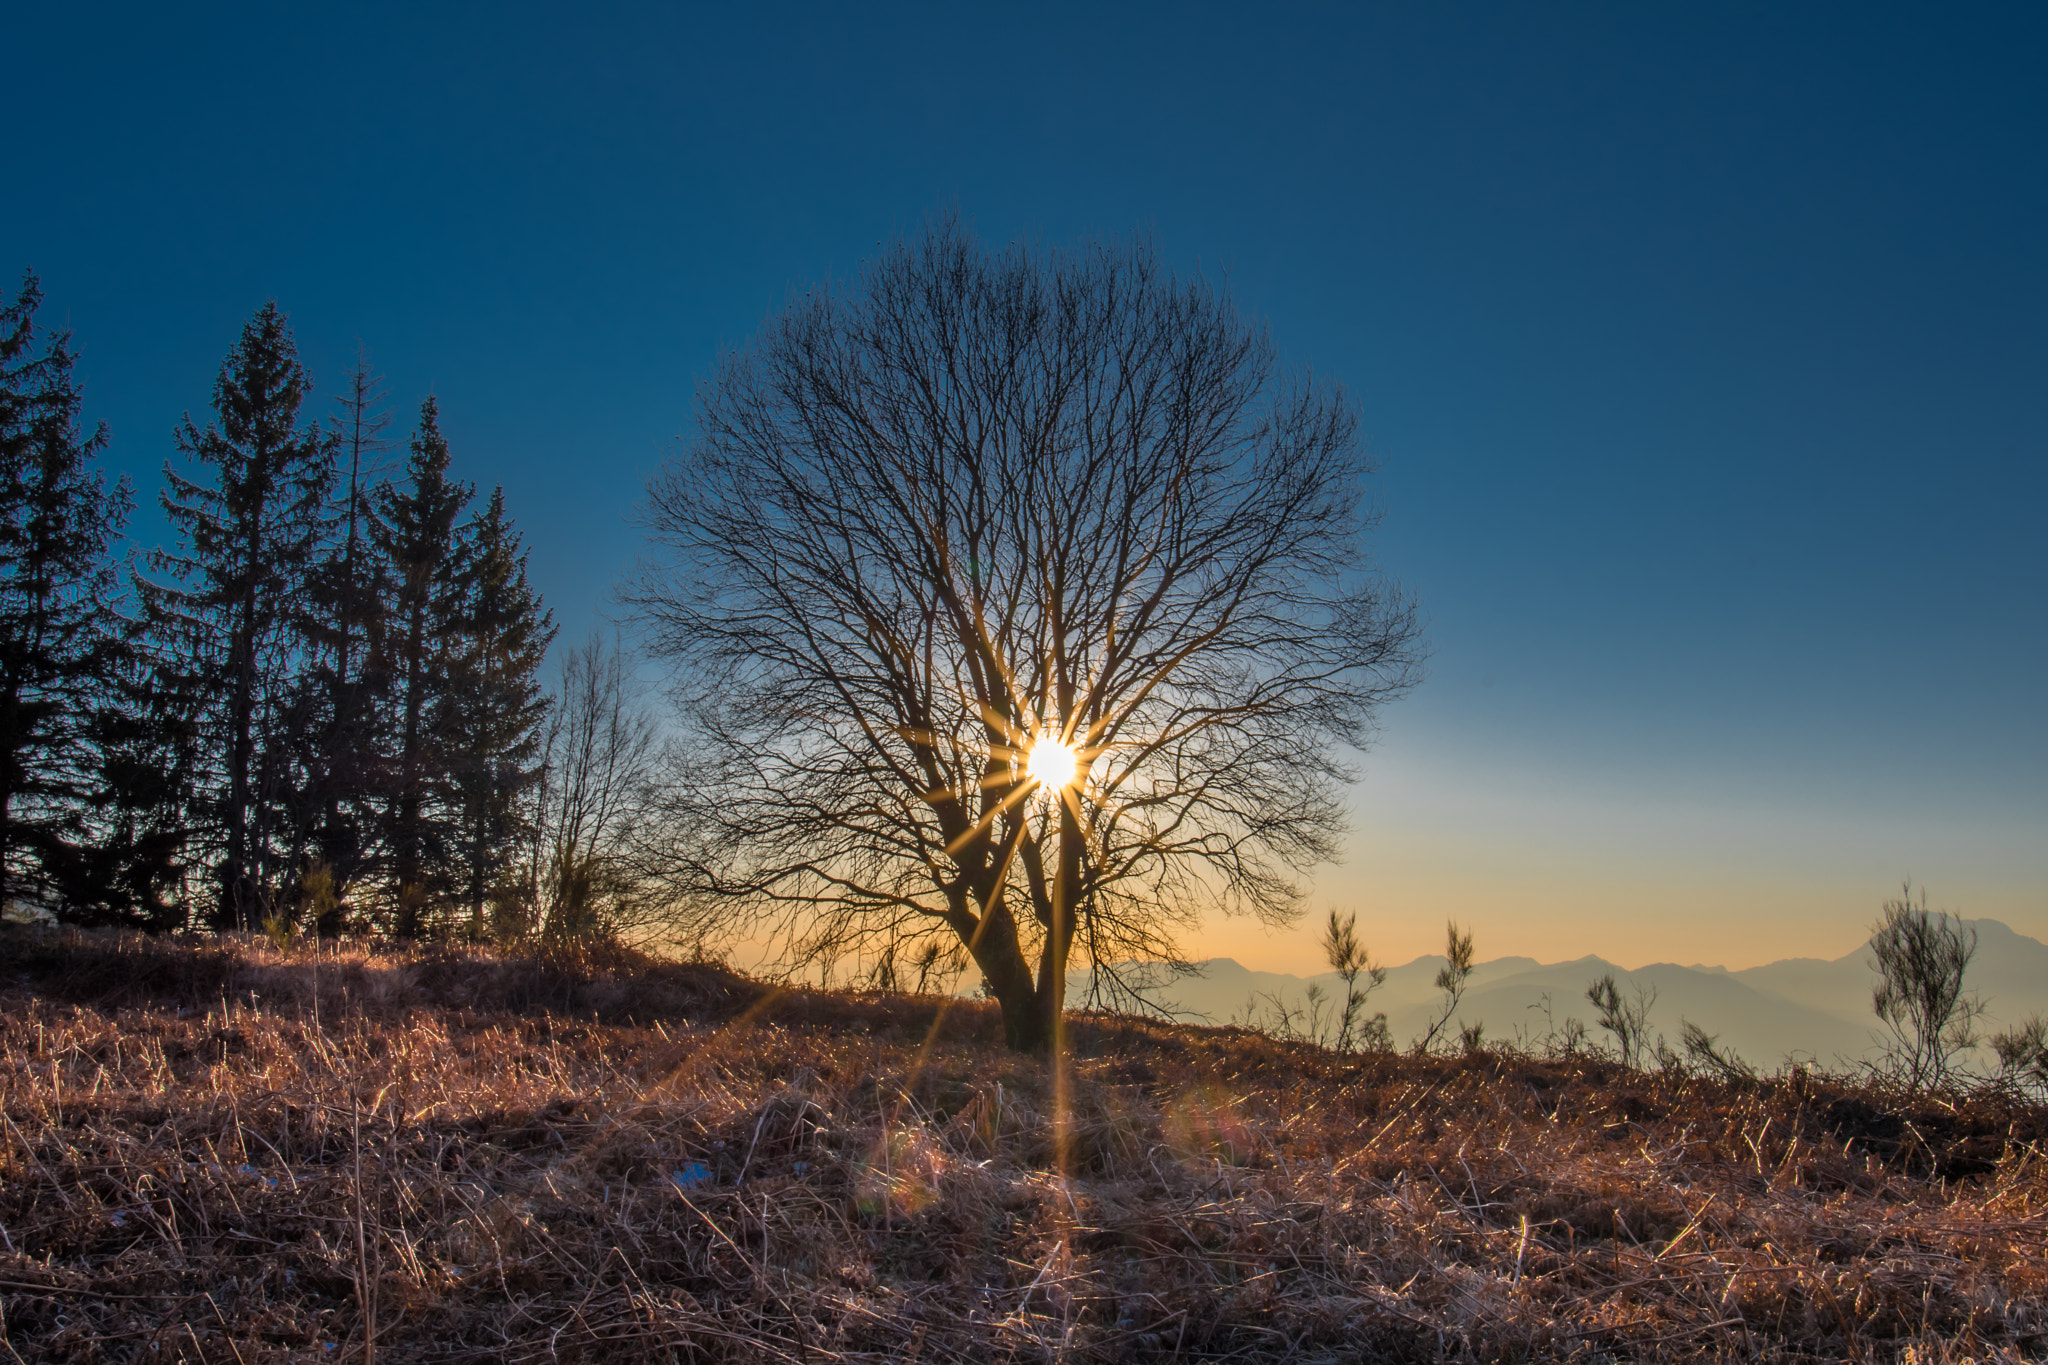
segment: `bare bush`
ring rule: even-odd
[[[1625,996],[1617,985],[1612,974],[1608,973],[1588,987],[1587,998],[1597,1010],[1597,1023],[1609,1034],[1624,1065],[1636,1070],[1652,1052],[1649,1016],[1658,994],[1655,988],[1637,985],[1632,993]]]
[[[1989,1041],[2000,1062],[1999,1079],[2009,1084],[2048,1094],[2048,1019],[2036,1015],[1994,1035]]]
[[[1427,1053],[1438,1036],[1456,1013],[1475,965],[1475,946],[1471,931],[1461,932],[1453,920],[1447,923],[1446,964],[1438,973],[1434,983],[1442,996],[1437,1012],[1424,1034],[1415,1040],[1412,1051],[1418,1055]]]
[[[1334,1044],[1340,1052],[1358,1048],[1370,1051],[1389,1050],[1393,1044],[1384,1011],[1368,1017],[1363,1011],[1371,993],[1385,983],[1386,969],[1372,962],[1369,953],[1357,936],[1355,911],[1340,919],[1335,909],[1330,910],[1322,945],[1327,962],[1344,983],[1345,997],[1337,1019]]]
[[[1686,1058],[1695,1069],[1731,1082],[1754,1079],[1755,1070],[1732,1050],[1718,1046],[1718,1035],[1708,1035],[1698,1024],[1681,1020],[1681,1040]]]
[[[1978,942],[1976,932],[1948,913],[1928,911],[1924,887],[1916,906],[1908,882],[1900,898],[1888,901],[1871,939],[1871,967],[1880,977],[1873,989],[1873,1010],[1886,1029],[1884,1069],[1912,1090],[1943,1085],[1952,1075],[1957,1055],[1977,1045],[1976,1023],[1984,1004],[1965,993],[1965,974]]]

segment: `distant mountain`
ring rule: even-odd
[[[1451,1030],[1469,1021],[1483,1022],[1489,1038],[1537,1043],[1575,1017],[1601,1038],[1585,993],[1591,982],[1610,972],[1626,996],[1640,988],[1657,992],[1650,1016],[1653,1029],[1677,1047],[1682,1021],[1694,1022],[1751,1062],[1768,1069],[1789,1058],[1841,1065],[1877,1055],[1870,991],[1875,979],[1867,944],[1837,959],[1792,958],[1734,972],[1720,967],[1654,964],[1630,972],[1594,956],[1548,965],[1521,956],[1478,963]],[[1308,1011],[1310,985],[1320,986],[1325,998],[1342,1002],[1343,984],[1333,972],[1309,978],[1247,969],[1229,958],[1199,963],[1199,975],[1169,982],[1155,996],[1195,1022],[1228,1023],[1251,1017],[1269,1022],[1280,1008]],[[1980,943],[1965,984],[1988,1003],[1993,1028],[2048,1010],[2048,945],[1989,919],[1969,921]],[[1369,999],[1368,1012],[1386,1012],[1396,1042],[1404,1047],[1426,1028],[1438,996],[1433,982],[1446,959],[1431,954],[1388,970],[1385,984]],[[1092,981],[1085,971],[1070,979],[1070,1000],[1085,1000]]]

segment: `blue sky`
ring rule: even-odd
[[[1928,882],[1936,900],[2048,938],[2048,461],[2048,13],[2031,7],[1723,6],[576,7],[46,7],[5,20],[15,110],[0,218],[0,268],[34,267],[83,348],[90,414],[111,424],[114,458],[152,499],[178,415],[201,410],[237,327],[267,297],[286,308],[325,395],[361,337],[405,406],[436,393],[462,474],[506,487],[544,591],[573,635],[590,626],[639,539],[630,517],[645,476],[690,424],[692,384],[796,288],[851,270],[886,237],[955,206],[993,241],[1147,232],[1175,265],[1221,276],[1291,358],[1349,386],[1382,469],[1381,559],[1423,599],[1436,652],[1428,684],[1391,711],[1359,792],[1353,854],[1317,879],[1319,901],[1356,909],[1382,956],[1426,951],[1450,912],[1478,925],[1482,953],[1746,962],[1847,949],[1901,875]],[[1306,938],[1220,930],[1213,945],[1264,966],[1308,966]]]

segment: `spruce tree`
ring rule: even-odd
[[[539,776],[540,732],[550,703],[539,679],[539,669],[556,632],[551,616],[528,581],[526,552],[507,514],[502,487],[495,489],[474,528],[472,571],[458,684],[450,696],[451,773],[459,807],[458,850],[464,876],[463,892],[474,932],[484,928],[486,902],[513,854],[516,841],[527,834],[521,800]]]
[[[331,434],[297,420],[310,386],[284,315],[268,302],[250,320],[221,368],[212,397],[216,420],[201,431],[187,415],[176,434],[177,447],[198,472],[189,478],[166,463],[162,509],[181,542],[177,551],[159,550],[149,560],[159,578],[141,583],[161,666],[175,674],[165,689],[202,701],[203,816],[219,848],[216,922],[223,927],[252,929],[271,908],[275,862],[267,845],[275,829],[277,768],[259,757],[259,743],[276,738],[305,643],[301,634],[310,571],[331,526],[329,499],[335,472],[336,442]]]
[[[0,308],[0,905],[32,888],[47,897],[55,884],[75,882],[86,802],[93,785],[92,727],[108,692],[117,643],[109,614],[119,582],[111,553],[133,503],[126,481],[109,483],[97,460],[107,441],[104,425],[87,434],[80,425],[81,397],[68,333],[37,329],[40,286],[31,273],[12,303]]]
[[[320,700],[324,727],[314,760],[313,782],[319,811],[318,856],[331,880],[337,921],[351,889],[373,871],[377,847],[375,802],[382,789],[379,736],[379,697],[388,680],[382,646],[384,580],[375,547],[376,514],[372,489],[381,484],[389,418],[382,381],[359,343],[356,362],[344,381],[334,424],[342,469],[336,537],[315,576],[313,610],[306,629],[317,650],[308,683]]]
[[[389,585],[384,608],[389,679],[385,732],[388,746],[385,834],[390,887],[395,900],[394,930],[400,938],[416,937],[428,926],[431,907],[451,894],[454,880],[447,724],[469,593],[470,555],[461,520],[474,492],[471,486],[448,478],[449,450],[439,428],[436,400],[426,399],[406,467],[407,485],[380,489],[374,532]]]
[[[160,931],[185,927],[186,858],[198,766],[202,699],[196,692],[200,680],[188,673],[157,667],[138,631],[124,628],[110,697],[94,716],[91,751],[97,775],[90,801],[92,837],[81,845],[63,887],[68,919],[83,924],[116,925]]]

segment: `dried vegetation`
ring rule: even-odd
[[[1737,1083],[1486,1051],[1455,1059],[1353,1058],[1240,1032],[1084,1017],[1065,1074],[1002,1051],[994,1007],[922,997],[777,993],[713,966],[596,959],[511,960],[474,952],[282,958],[266,949],[15,932],[1,941],[0,1287],[7,1358],[22,1361],[791,1361],[1772,1359],[1918,1362],[2041,1358],[2048,1336],[2048,1116],[2010,1097],[1913,1101],[1815,1076]]]

